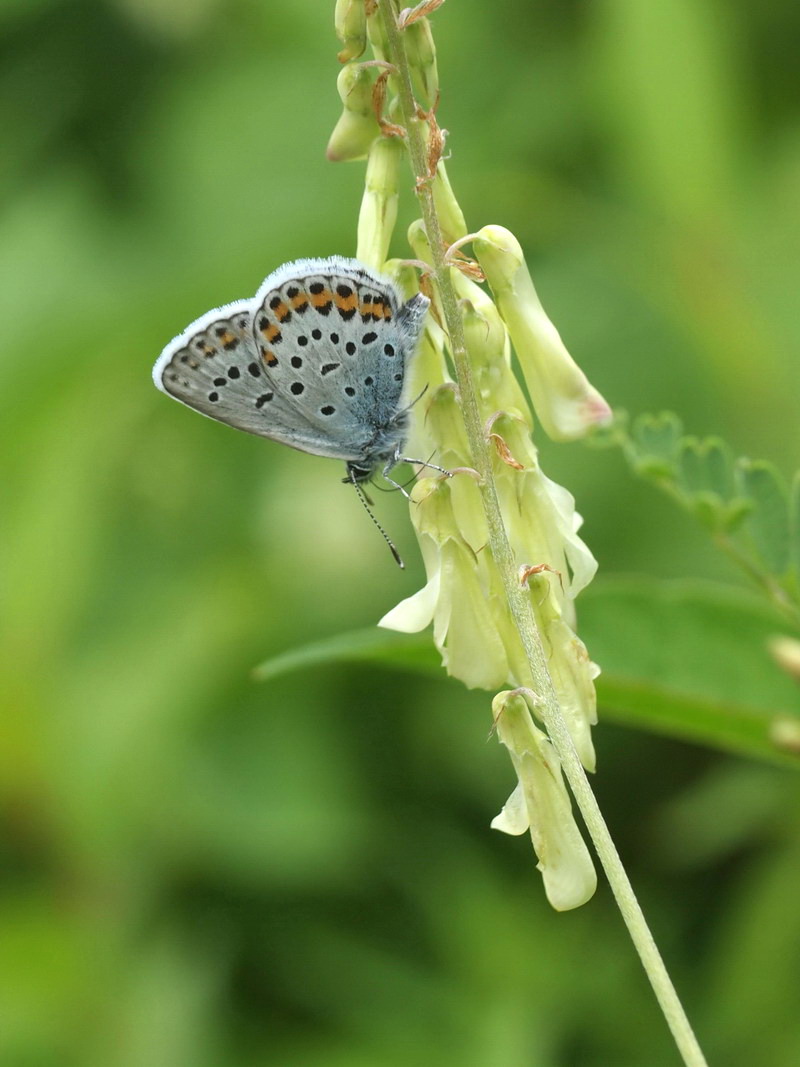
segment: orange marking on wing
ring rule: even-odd
[[[306,307],[308,303],[308,295],[304,292],[300,292],[291,298],[292,307],[296,310],[299,310]]]
[[[328,290],[324,289],[319,293],[312,294],[311,300],[313,307],[318,308],[330,304],[333,298],[333,294]]]
[[[277,357],[274,352],[270,350],[262,348],[262,356],[266,364],[270,366],[274,366],[278,362]]]
[[[268,342],[273,342],[278,335],[279,337],[280,331],[278,325],[274,323],[269,323],[264,327],[262,327],[262,332]]]
[[[355,310],[358,306],[358,297],[356,293],[351,293],[348,297],[344,297],[338,294],[334,294],[334,300],[338,309],[345,312]]]
[[[272,310],[279,322],[283,322],[290,314],[290,310],[287,304],[282,302],[275,306]]]
[[[223,345],[227,345],[236,340],[235,335],[227,331],[220,336],[220,340]]]

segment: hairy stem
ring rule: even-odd
[[[703,1067],[705,1060],[644,917],[572,741],[559,704],[529,600],[518,579],[516,565],[504,525],[493,477],[490,451],[483,430],[473,378],[466,348],[460,310],[445,256],[445,249],[428,172],[425,143],[417,118],[407,54],[392,0],[377,0],[399,84],[398,91],[422,215],[432,251],[433,275],[439,291],[458,383],[462,411],[471,451],[473,466],[480,475],[482,500],[489,531],[489,547],[501,577],[508,604],[529,664],[542,715],[621,912],[663,1012],[687,1067]]]

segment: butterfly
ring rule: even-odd
[[[302,259],[282,265],[265,279],[254,297],[215,308],[192,323],[166,346],[154,365],[153,380],[159,389],[200,413],[241,430],[288,445],[306,453],[345,461],[348,481],[358,488],[379,470],[388,478],[392,467],[403,460],[401,453],[408,429],[409,407],[402,398],[407,366],[418,344],[430,300],[421,293],[404,302],[395,284],[354,259],[334,256],[321,259]]]

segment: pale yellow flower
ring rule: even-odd
[[[544,311],[526,265],[522,249],[513,234],[502,226],[490,225],[480,230],[473,242],[473,248],[497,301],[500,312],[509,330],[537,414],[548,436],[558,440],[568,440],[582,437],[593,427],[610,421],[611,409],[569,354],[558,332]]]
[[[492,822],[491,827],[516,836],[529,830],[549,903],[557,910],[562,911],[580,907],[595,893],[596,873],[588,850],[575,821],[569,795],[564,782],[559,759],[548,737],[534,725],[528,706],[531,695],[518,691],[500,692],[494,699],[492,707],[496,732],[508,751],[518,778],[518,783],[499,815]]]

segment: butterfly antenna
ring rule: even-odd
[[[354,472],[350,471],[350,480],[356,491],[365,510],[370,517],[373,523],[379,531],[387,544],[395,560],[400,568],[404,570],[404,563],[397,549],[371,510],[365,494],[355,477]]]

